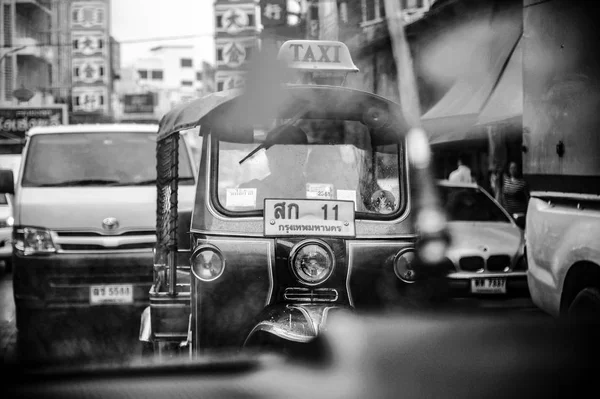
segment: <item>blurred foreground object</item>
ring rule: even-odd
[[[416,398],[558,398],[585,395],[593,391],[598,354],[597,330],[578,330],[556,325],[548,326],[547,321],[525,313],[508,321],[492,318],[443,315],[432,313],[407,313],[362,317],[339,314],[332,318],[329,329],[306,349],[318,355],[303,361],[290,362],[277,357],[228,355],[200,357],[194,362],[178,361],[140,367],[133,365],[125,370],[112,367],[91,367],[82,369],[22,370],[13,367],[11,380],[5,384],[5,397],[65,398],[75,394],[80,398],[104,397],[111,398],[216,398],[227,397],[260,398]]]

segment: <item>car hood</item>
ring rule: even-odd
[[[471,253],[480,253],[485,256],[492,254],[506,254],[513,255],[520,249],[523,242],[523,233],[518,227],[510,223],[490,222],[449,222],[449,229],[451,234],[452,240],[450,248],[450,252]]]
[[[102,221],[109,216],[118,220],[120,230],[133,229],[154,229],[156,225],[156,186],[139,186],[137,187],[53,187],[35,188],[25,187],[20,190],[15,204],[16,224],[26,226],[35,226],[53,229],[62,229],[91,230],[102,229]],[[195,186],[180,186],[179,193],[179,210],[191,209],[193,204]]]

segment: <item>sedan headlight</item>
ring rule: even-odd
[[[215,246],[209,245],[199,247],[195,250],[191,258],[191,266],[192,272],[197,279],[208,282],[215,280],[221,276],[225,268],[225,261],[220,251]]]
[[[334,259],[333,252],[326,243],[319,240],[310,240],[299,243],[291,252],[290,257],[290,264],[292,271],[297,279],[301,282],[307,285],[317,285],[322,283],[328,279],[333,272],[334,264]]]
[[[54,244],[51,231],[46,229],[33,227],[25,227],[17,229],[14,244],[17,250],[23,251],[24,255],[29,255],[45,253],[52,253],[56,252],[56,248]]]

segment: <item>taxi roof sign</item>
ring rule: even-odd
[[[290,40],[283,43],[278,54],[278,59],[284,62],[292,69],[307,71],[316,71],[339,72],[345,73],[350,72],[358,72],[359,70],[353,62],[349,51],[347,47],[344,43],[336,41],[308,40]]]

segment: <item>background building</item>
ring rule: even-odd
[[[236,88],[244,86],[246,73],[253,54],[259,51],[259,38],[261,19],[259,0],[215,0],[215,40],[216,62],[215,82],[217,91]]]
[[[13,94],[14,90],[24,88],[31,91],[34,96],[26,102],[30,105],[41,105],[54,103],[49,90],[52,79],[52,65],[55,55],[55,50],[51,45],[51,35],[52,13],[50,0],[27,1],[7,0],[0,0],[0,106],[19,106],[19,101]]]
[[[202,96],[214,90],[214,71],[211,65],[205,62],[199,63],[195,60],[194,47],[190,45],[170,45],[153,47],[147,57],[138,58],[132,65],[122,69],[120,78],[115,84],[117,100],[115,107],[115,119],[125,121],[142,121],[149,120],[158,121],[167,112],[174,107]],[[132,103],[137,103],[137,109]]]
[[[53,80],[52,89],[58,102],[68,103],[71,113],[71,123],[111,120],[113,116],[112,99],[114,80],[118,77],[120,58],[118,43],[110,36],[110,0],[52,0],[52,15],[53,19],[52,42],[57,50],[56,60],[53,64]]]
[[[399,0],[405,25],[405,34],[412,55],[423,121],[434,152],[437,178],[446,178],[455,167],[459,153],[466,157],[476,180],[485,187],[489,183],[488,174],[491,169],[506,167],[508,161],[521,162],[522,125],[522,90],[520,37],[522,33],[522,0]],[[308,38],[339,40],[347,44],[361,73],[350,75],[346,83],[351,87],[373,92],[399,102],[397,70],[385,13],[384,0],[351,0],[321,1],[315,0],[309,3]]]

